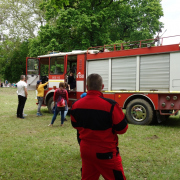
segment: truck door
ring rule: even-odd
[[[37,82],[40,78],[40,74],[39,59],[37,58],[26,58],[26,66],[27,82],[27,89],[30,90],[36,90],[36,84]]]

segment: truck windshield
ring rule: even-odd
[[[50,61],[50,74],[63,74],[64,72],[64,57],[52,57]]]
[[[39,73],[39,60],[37,59],[28,59],[27,69],[27,73],[30,75],[38,75]]]

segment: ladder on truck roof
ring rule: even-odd
[[[109,52],[121,50],[133,49],[146,47],[150,47],[155,46],[155,43],[157,43],[157,46],[162,46],[163,44],[163,39],[168,38],[179,36],[180,36],[180,35],[174,35],[176,36],[162,37],[162,38],[158,36],[154,39],[140,40],[141,41],[126,42],[117,44],[109,45],[100,46],[92,47],[88,48],[88,51],[93,50],[99,50],[101,52]]]

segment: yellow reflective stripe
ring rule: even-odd
[[[104,93],[154,93],[158,94],[162,93],[166,94],[170,93],[168,94],[179,94],[180,92],[180,91],[101,91]]]
[[[64,82],[64,80],[49,80],[49,82]]]

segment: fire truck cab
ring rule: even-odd
[[[53,102],[53,96],[55,89],[59,87],[60,82],[68,82],[68,77],[71,69],[73,70],[76,87],[68,92],[69,94],[69,108],[75,100],[79,99],[81,94],[86,91],[86,77],[92,73],[97,73],[101,75],[103,79],[104,87],[103,91],[104,97],[115,100],[121,108],[126,109],[126,114],[127,120],[131,123],[141,125],[146,125],[151,124],[155,118],[159,123],[171,115],[176,114],[180,108],[180,73],[179,69],[180,65],[180,44],[164,45],[154,46],[155,40],[147,40],[147,42],[143,41],[131,43],[125,43],[100,47],[94,47],[84,51],[61,52],[38,56],[37,58],[26,58],[27,72],[27,84],[29,90],[35,90],[37,80],[42,80],[42,83],[49,81],[49,85],[45,88],[44,105],[48,106],[49,112],[52,112]]]
[[[67,82],[68,84],[68,77],[70,74],[70,72],[73,72],[75,82],[75,87],[68,92],[69,98],[69,107],[71,106],[72,102],[73,102],[78,99],[83,92],[87,90],[86,89],[84,82],[85,75],[84,74],[84,67],[85,55],[87,51],[71,51],[73,52],[61,53],[54,53],[46,55],[39,56],[36,58],[31,58],[27,57],[26,59],[27,71],[27,80],[28,90],[36,90],[36,84],[38,80],[42,80],[42,83],[49,81],[49,83],[45,88],[44,105],[47,105],[48,107],[49,112],[52,112],[53,102],[53,96],[55,89],[59,87],[59,83],[62,82]]]

